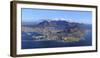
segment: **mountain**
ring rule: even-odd
[[[22,32],[26,32],[27,34],[30,33],[32,37],[31,38],[39,40],[43,39],[41,40],[63,40],[72,41],[76,41],[80,40],[80,37],[82,37],[86,31],[87,30],[91,29],[91,26],[86,24],[78,23],[74,22],[70,22],[63,20],[53,20],[47,21],[49,20],[45,20],[36,24],[32,23],[31,23],[24,25],[26,24],[22,25]],[[34,33],[37,34],[39,35],[34,35]]]
[[[87,29],[91,29],[92,25],[79,23],[74,22],[70,22],[63,20],[55,20],[47,21],[49,20],[45,20],[36,24],[34,23],[29,22],[31,23],[25,23],[27,24],[23,23],[22,22],[22,27],[30,27],[27,29],[32,28],[34,29],[37,28],[43,29],[48,27],[50,29],[61,30],[65,30],[76,29],[83,30]]]
[[[62,20],[56,20],[48,21],[44,20],[46,21],[40,22],[41,23],[37,24],[37,27],[43,28],[46,27],[53,27],[59,29],[64,29],[75,28],[81,26],[82,28],[83,24],[71,22],[69,22]]]

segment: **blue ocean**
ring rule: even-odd
[[[85,33],[83,38],[81,38],[81,40],[77,42],[63,42],[51,40],[47,41],[36,41],[32,40],[31,36],[28,41],[27,38],[27,37],[23,36],[25,37],[21,37],[23,38],[21,44],[22,42],[22,47],[20,48],[24,49],[28,49],[41,48],[48,48],[61,47],[68,47],[81,46],[92,46],[92,31],[88,31],[90,32]],[[24,35],[25,35],[25,33],[21,34]]]

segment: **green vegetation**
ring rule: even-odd
[[[67,42],[78,41],[80,40],[80,38],[72,37],[65,37],[64,40],[65,41]]]

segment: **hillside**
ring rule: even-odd
[[[30,39],[31,37],[31,40],[35,40],[37,41],[40,40],[38,41],[43,40],[51,40],[62,41],[66,41],[70,42],[75,41],[79,41],[80,39],[89,28],[89,26],[87,29],[87,25],[80,23],[70,22],[62,20],[53,20],[49,21],[45,20],[36,24],[33,23],[32,25],[32,23],[28,24],[22,24],[22,38],[26,39],[24,38]],[[24,34],[26,36],[23,36],[23,32]],[[35,35],[36,34],[38,35]]]

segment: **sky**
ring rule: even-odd
[[[70,10],[56,10],[44,9],[40,9],[26,8],[22,8],[21,11],[22,22],[37,22],[45,20],[64,20],[72,22],[75,22],[88,24],[92,24],[92,12],[90,11],[76,11],[72,10],[74,11]]]

